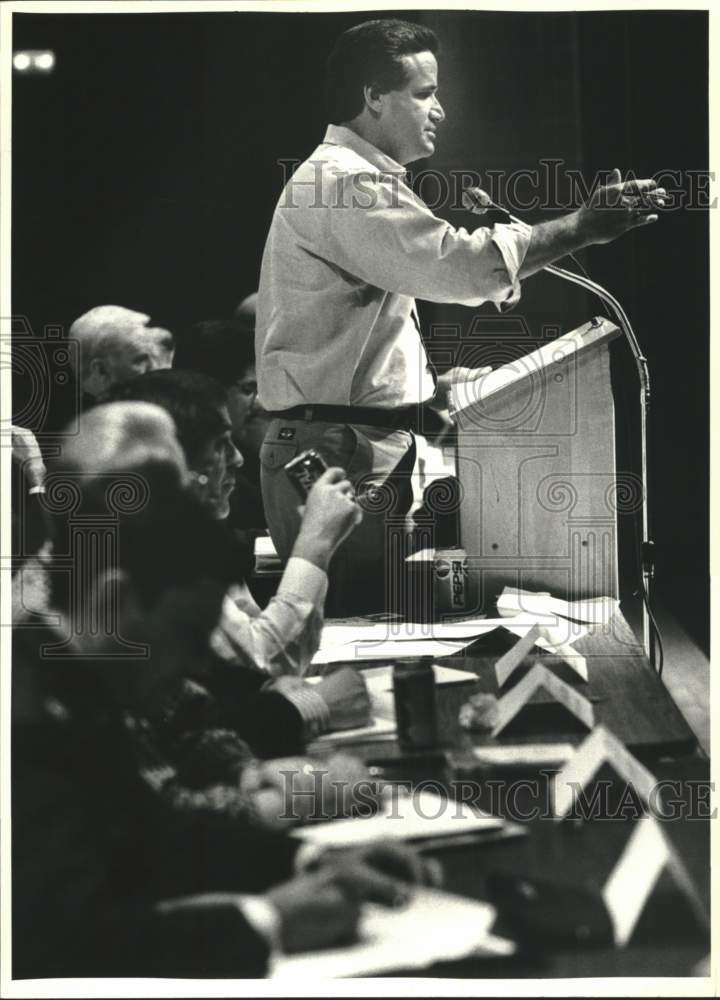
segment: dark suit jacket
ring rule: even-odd
[[[266,673],[248,666],[227,663],[209,653],[204,662],[196,664],[195,672],[174,685],[157,718],[152,719],[161,735],[164,731],[170,738],[219,729],[233,729],[258,757],[266,758],[302,754],[305,749],[304,722],[298,710],[287,698],[277,692],[264,689],[270,679]]]
[[[257,892],[290,876],[296,845],[287,837],[226,820],[221,814],[199,811],[177,815],[140,780],[134,753],[121,719],[98,682],[98,672],[79,662],[65,664],[38,660],[38,629],[16,632],[13,671],[12,804],[13,850],[13,977],[22,978],[61,976],[158,976],[211,977],[263,975],[266,966],[268,946],[233,905],[224,903],[193,907],[169,916],[158,912],[157,902],[200,892]]]

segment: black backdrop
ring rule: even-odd
[[[112,302],[143,310],[173,330],[197,318],[226,315],[257,283],[262,244],[284,174],[278,161],[302,159],[318,144],[325,127],[321,96],[323,59],[337,33],[367,14],[14,14],[12,48],[48,48],[56,51],[56,70],[46,77],[13,75],[13,312],[27,317],[36,336],[49,324],[64,327],[90,306]],[[541,169],[541,159],[558,159],[587,178],[615,166],[643,176],[681,170],[675,185],[687,198],[696,187],[689,172],[707,170],[707,16],[704,12],[477,13],[401,13],[435,27],[441,39],[440,94],[449,117],[430,165],[439,172]],[[657,226],[584,253],[584,264],[624,302],[649,361],[654,387],[652,419],[652,496],[658,547],[658,587],[696,637],[707,645],[709,313],[708,212],[687,208],[666,213]],[[518,311],[533,332],[549,324],[567,330],[599,310],[582,295],[541,275],[526,284]],[[629,360],[621,345],[613,360],[620,377],[620,425],[629,432],[618,437],[620,455],[634,444],[636,389]],[[488,330],[487,360],[491,361],[495,310],[424,307],[424,325],[455,323],[463,333],[479,316]],[[48,422],[68,404],[57,384]],[[465,226],[472,221],[445,204],[437,212]],[[15,412],[22,410],[23,386],[15,380]],[[547,216],[538,208],[527,213],[531,222]]]

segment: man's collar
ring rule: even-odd
[[[356,132],[346,127],[330,124],[327,129],[324,141],[326,143],[348,147],[384,173],[396,174],[402,176],[406,175],[406,169],[381,151],[377,147],[360,137]]]

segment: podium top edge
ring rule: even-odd
[[[542,376],[556,366],[565,363],[572,357],[577,357],[591,349],[599,347],[620,336],[622,332],[618,326],[607,318],[596,316],[583,325],[544,344],[535,350],[503,365],[474,381],[453,384],[449,394],[450,414],[454,416],[475,405],[516,386],[532,377]]]

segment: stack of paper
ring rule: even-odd
[[[498,831],[505,828],[515,829],[502,819],[482,813],[466,803],[457,802],[426,789],[410,792],[398,786],[388,791],[380,812],[370,817],[349,818],[309,824],[294,830],[292,835],[306,842],[329,847],[342,848],[389,840],[412,841]]]
[[[270,979],[291,980],[296,983],[332,978],[378,975],[396,970],[428,968],[433,962],[456,960],[471,956],[506,956],[515,953],[515,943],[489,933],[497,913],[490,904],[463,898],[436,890],[421,888],[416,891],[409,904],[400,910],[372,904],[366,906],[361,917],[357,942],[338,947],[278,958],[274,961],[270,974]]]
[[[471,617],[432,623],[399,622],[395,621],[376,623],[352,622],[328,623],[323,630],[320,646],[312,661],[315,666],[345,661],[392,660],[429,656],[437,658],[458,654],[475,640],[500,626],[519,636],[523,636],[536,625],[542,626],[535,644],[565,659],[581,676],[587,673],[585,661],[571,645],[588,634],[588,625],[607,625],[618,606],[617,600],[607,597],[595,598],[568,603],[545,593],[537,593],[506,587],[497,602],[500,618]]]
[[[567,602],[554,597],[546,592],[538,593],[506,587],[497,602],[498,613],[504,617],[513,617],[520,614],[533,615],[555,622],[558,617],[597,625],[607,625],[620,604],[615,598],[603,597]]]
[[[404,658],[432,657],[436,658],[459,654],[473,639],[456,640],[424,638],[417,640],[409,640],[387,639],[383,641],[374,641],[360,640],[330,647],[321,647],[312,659],[312,664],[317,665],[347,661],[380,660],[392,661]]]
[[[381,659],[390,660],[427,656],[435,658],[457,654],[479,637],[507,624],[506,618],[489,619],[482,617],[470,617],[458,620],[430,623],[386,622],[367,625],[354,623],[348,624],[326,624],[323,630],[319,649],[312,662],[316,665],[345,661]],[[513,619],[513,626],[530,628],[536,621],[535,615],[520,615]]]

